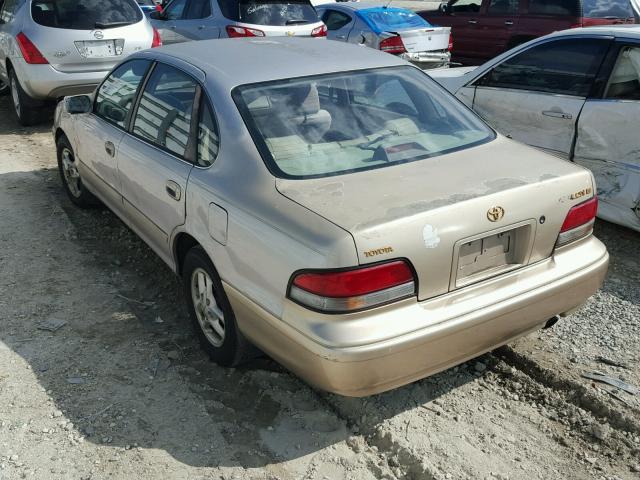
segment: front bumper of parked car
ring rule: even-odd
[[[382,392],[439,372],[500,346],[541,327],[553,316],[571,311],[586,301],[602,285],[608,266],[609,257],[604,244],[591,236],[572,245],[560,249],[550,258],[482,283],[459,289],[442,296],[422,301],[413,298],[366,312],[343,315],[325,315],[312,312],[287,300],[282,319],[277,319],[229,285],[225,286],[241,330],[248,338],[275,359],[310,383],[322,389],[348,396],[363,396]]]

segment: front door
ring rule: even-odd
[[[216,39],[220,37],[220,29],[212,17],[211,0],[189,0],[187,7],[182,19],[175,21],[175,42],[182,42],[196,40]]]
[[[77,156],[82,177],[94,186],[95,190],[111,208],[121,213],[122,208],[120,179],[117,170],[117,159],[119,147],[125,132],[137,91],[151,64],[150,60],[136,59],[122,64],[107,77],[97,90],[93,112],[85,115],[83,122],[78,122],[79,128],[78,134],[84,137],[75,142],[78,146]]]
[[[512,138],[566,157],[570,155],[574,137],[576,121],[593,86],[594,80],[610,43],[609,39],[561,39],[536,45],[501,62],[475,83],[476,90],[472,108],[498,131]]]
[[[445,15],[442,19],[442,25],[446,26],[450,26],[454,44],[452,54],[456,60],[465,60],[476,58],[483,58],[482,51],[478,46],[478,24],[483,18],[482,11],[482,0],[450,0],[446,7]],[[438,24],[439,17],[434,17],[433,24]]]
[[[187,181],[193,165],[189,159],[189,149],[194,149],[191,131],[192,113],[198,87],[196,81],[190,76],[174,67],[158,63],[148,79],[131,123],[130,134],[125,135],[121,143],[118,158],[118,170],[121,183],[125,213],[134,229],[169,265],[174,264],[169,239],[175,228],[184,224]]]
[[[165,45],[179,42],[180,41],[176,32],[178,21],[182,19],[186,12],[187,4],[188,0],[173,0],[160,15],[160,19],[153,22],[153,24],[158,30],[163,43]]]
[[[587,101],[578,122],[577,137],[574,158],[575,162],[588,168],[594,173],[600,202],[598,213],[599,217],[640,231],[640,141],[638,137],[638,130],[633,119],[640,118],[640,45],[622,44],[616,62],[601,98],[592,98]]]

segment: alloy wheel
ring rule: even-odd
[[[61,154],[62,167],[64,178],[70,192],[75,198],[79,198],[82,193],[80,175],[75,164],[73,154],[68,147],[63,147]]]
[[[11,76],[10,82],[11,86],[11,94],[15,111],[19,118],[21,115],[21,105],[19,95],[17,82],[15,76]]]
[[[213,292],[213,282],[209,274],[203,268],[196,268],[191,275],[191,294],[196,316],[203,333],[209,342],[215,347],[219,347],[224,343],[225,337],[225,321],[224,314],[218,305]]]

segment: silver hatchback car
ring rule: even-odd
[[[56,110],[54,129],[61,178],[73,203],[87,207],[101,200],[122,218],[182,279],[188,308],[205,350],[221,365],[235,365],[251,356],[250,342],[316,386],[346,395],[364,395],[386,390],[440,371],[541,327],[576,308],[600,287],[607,269],[608,255],[605,246],[591,234],[597,206],[592,175],[587,170],[501,136],[419,69],[394,56],[346,43],[284,38],[200,41],[169,46],[133,55],[109,74],[94,96],[67,97]]]
[[[164,44],[206,39],[275,36],[298,36],[327,37],[327,28],[320,20],[309,0],[172,0],[162,12],[151,13],[152,24],[159,30]]]
[[[28,125],[36,123],[42,118],[42,106],[48,101],[57,100],[67,95],[91,92],[114,66],[126,56],[141,50],[161,45],[159,36],[134,0],[3,0],[0,11],[0,80],[5,91],[11,90],[15,112],[21,124]]]

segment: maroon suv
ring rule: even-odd
[[[634,12],[629,0],[449,0],[447,4],[442,4],[439,11],[422,11],[417,13],[433,24],[452,27],[454,47],[452,60],[466,64],[479,64],[515,46],[537,37],[568,28],[608,24],[636,23]]]

